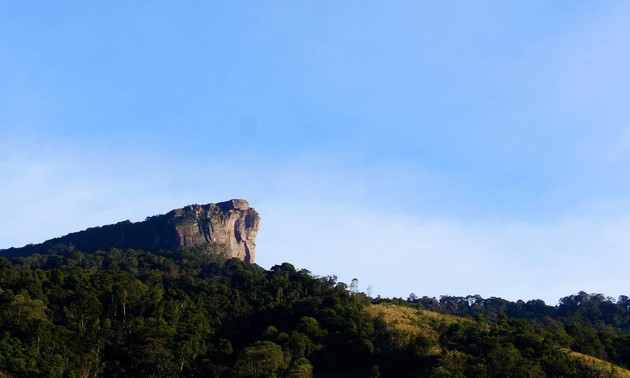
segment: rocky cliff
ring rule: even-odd
[[[74,246],[78,251],[91,252],[113,248],[126,249],[138,249],[152,251],[196,248],[207,253],[220,254],[228,258],[237,258],[249,262],[255,262],[255,241],[259,226],[260,218],[256,210],[250,207],[247,201],[240,199],[234,199],[229,201],[204,205],[191,205],[171,211],[166,214],[149,217],[144,221],[134,223],[126,221],[73,233],[38,244],[31,244],[21,248],[12,248],[0,251],[0,256],[23,256],[35,253],[45,253],[59,245]]]

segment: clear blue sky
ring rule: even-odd
[[[319,275],[337,275],[342,282],[357,277],[362,288],[384,296],[477,294],[515,299],[541,298],[550,303],[581,290],[613,296],[630,293],[630,105],[630,7],[627,2],[509,1],[371,2],[367,1],[169,2],[130,1],[125,3],[66,1],[39,3],[5,1],[0,3],[0,209],[0,249],[37,242],[92,226],[128,219],[135,221],[188,204],[246,198],[262,215],[256,261],[265,268],[286,261]]]

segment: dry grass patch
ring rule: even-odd
[[[412,346],[416,349],[417,353],[425,355],[438,355],[442,352],[439,343],[439,335],[431,321],[432,315],[428,316],[424,316],[425,311],[406,307],[389,304],[379,304],[367,306],[364,311],[377,321],[381,321],[393,349],[403,349]]]
[[[591,356],[565,349],[563,350],[576,362],[587,367],[600,374],[601,377],[620,378],[630,378],[630,370],[621,367],[611,363]]]

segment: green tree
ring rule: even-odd
[[[313,367],[310,363],[306,358],[299,358],[292,363],[286,373],[286,378],[313,378]]]
[[[270,341],[258,341],[251,346],[244,349],[236,364],[237,369],[242,376],[255,377],[276,377],[280,371],[285,368],[284,355],[280,346]]]

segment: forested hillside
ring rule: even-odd
[[[542,301],[511,302],[496,298],[484,299],[477,296],[430,298],[411,295],[408,300],[372,299],[332,277],[315,277],[305,270],[297,270],[288,262],[268,270],[235,259],[227,260],[194,251],[164,251],[157,253],[114,249],[88,254],[61,246],[53,252],[12,259],[0,258],[0,376],[139,377],[209,376],[214,377],[538,377],[602,377],[629,376],[630,356],[630,304],[626,296],[618,300],[582,293],[563,298],[557,307],[546,306]]]

